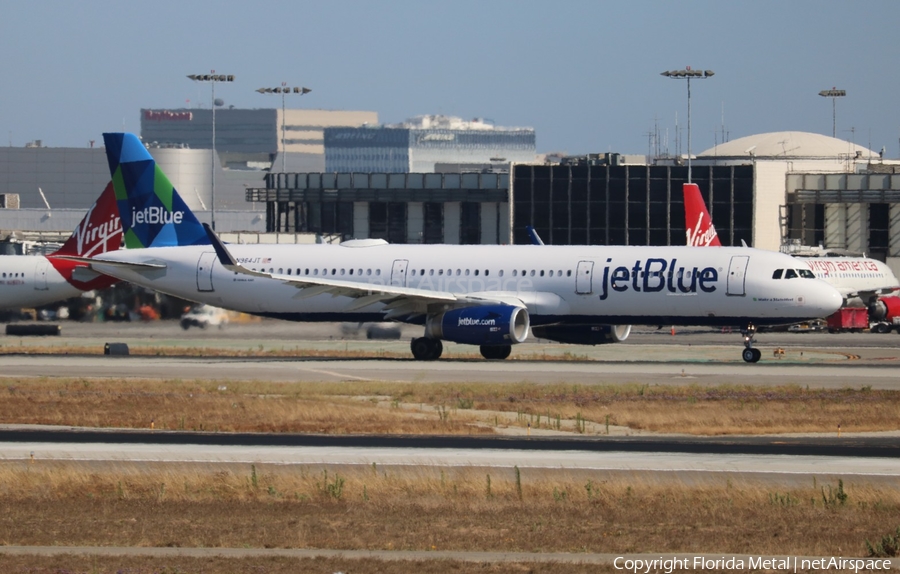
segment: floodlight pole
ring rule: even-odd
[[[196,75],[194,74],[186,76],[193,81],[210,82],[211,86],[212,135],[211,168],[211,227],[214,232],[216,228],[215,219],[215,177],[216,149],[215,94],[215,84],[218,82],[234,82],[234,75],[229,75],[215,74],[215,70],[211,70],[211,74]]]
[[[838,97],[842,97],[846,96],[846,90],[839,90],[833,87],[832,89],[828,90],[823,90],[819,92],[819,95],[823,97],[828,97],[832,98],[833,106],[833,137],[837,138],[836,137],[836,100]]]
[[[664,76],[675,79],[687,79],[688,122],[688,183],[692,183],[691,158],[691,91],[690,82],[692,78],[705,79],[714,75],[713,70],[693,70],[689,66],[682,70],[665,71],[660,74]]]
[[[291,93],[301,95],[305,95],[313,90],[305,87],[288,87],[286,82],[282,82],[281,87],[273,88],[260,88],[256,90],[260,94],[280,94],[282,101],[281,149],[282,161],[282,173],[286,173],[286,168],[285,164],[286,156],[286,138],[285,115],[285,95]]]

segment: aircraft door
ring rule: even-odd
[[[746,271],[749,260],[749,256],[733,256],[730,262],[727,280],[727,296],[745,296],[745,287]]]
[[[576,274],[576,294],[592,294],[592,274],[594,262],[592,261],[579,261],[577,265]]]
[[[408,260],[395,260],[393,263],[391,275],[391,285],[394,286],[405,287],[406,283],[408,263]]]
[[[49,261],[44,257],[37,258],[34,274],[34,290],[48,290],[47,278],[47,274],[49,266]]]
[[[212,280],[212,271],[217,257],[215,252],[205,252],[200,255],[197,267],[197,290],[200,292],[209,292],[214,291]]]

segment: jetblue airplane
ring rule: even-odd
[[[829,256],[794,254],[797,259],[805,263],[799,266],[805,275],[810,273],[834,286],[842,295],[846,306],[860,307],[873,305],[877,300],[879,295],[885,295],[900,289],[900,283],[892,271],[885,263],[871,258],[841,255],[837,256]],[[687,237],[687,246],[707,246],[722,247],[697,184],[684,184],[683,188]],[[785,268],[782,272],[785,279],[800,277],[796,270]]]
[[[11,255],[0,256],[0,309],[13,309],[37,307],[79,295],[84,291],[105,288],[118,281],[89,269],[88,264],[65,259],[64,256],[88,257],[118,249],[121,243],[122,231],[113,185],[111,181],[62,247],[53,253],[45,256]]]
[[[503,359],[533,331],[541,337],[571,343],[595,344],[615,340],[620,333],[616,328],[598,329],[599,325],[702,325],[739,327],[744,334],[743,360],[756,363],[762,354],[751,345],[758,325],[786,324],[830,314],[840,306],[841,296],[829,285],[813,278],[795,282],[773,279],[774,269],[801,267],[794,258],[782,254],[751,249],[701,249],[686,247],[577,246],[391,245],[379,239],[351,240],[338,245],[224,245],[208,227],[201,226],[136,135],[103,134],[121,215],[127,249],[90,258],[72,258],[90,264],[96,271],[185,299],[257,315],[299,321],[399,321],[423,326],[423,336],[411,340],[411,352],[417,360],[436,360],[442,353],[442,340],[479,346],[485,359]]]

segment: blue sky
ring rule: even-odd
[[[48,146],[85,146],[106,131],[139,131],[139,109],[209,105],[210,86],[189,81],[186,74],[216,72],[236,75],[235,84],[218,86],[216,96],[237,107],[276,107],[281,99],[255,93],[255,88],[287,84],[309,86],[314,92],[293,101],[299,107],[377,111],[382,122],[397,122],[414,115],[434,113],[491,119],[498,125],[535,127],[538,151],[648,153],[648,134],[656,124],[674,152],[676,119],[686,127],[687,103],[685,82],[660,77],[660,71],[689,67],[715,70],[713,79],[692,82],[692,148],[696,154],[721,140],[723,111],[728,140],[768,131],[795,130],[832,134],[832,101],[817,94],[833,86],[848,92],[837,104],[837,136],[900,158],[900,42],[897,37],[900,3],[893,1],[631,1],[526,0],[266,1],[36,1],[0,0],[0,145],[20,146],[39,138]]]

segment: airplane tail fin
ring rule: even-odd
[[[133,133],[103,133],[106,151],[122,225],[126,248],[198,245],[209,245],[209,240],[204,229],[142,143]]]
[[[687,242],[687,246],[721,246],[718,236],[697,184],[683,184],[683,188]]]
[[[51,255],[65,255],[87,257],[119,249],[122,237],[122,227],[112,181],[110,181],[97,200],[91,207],[65,243]]]

